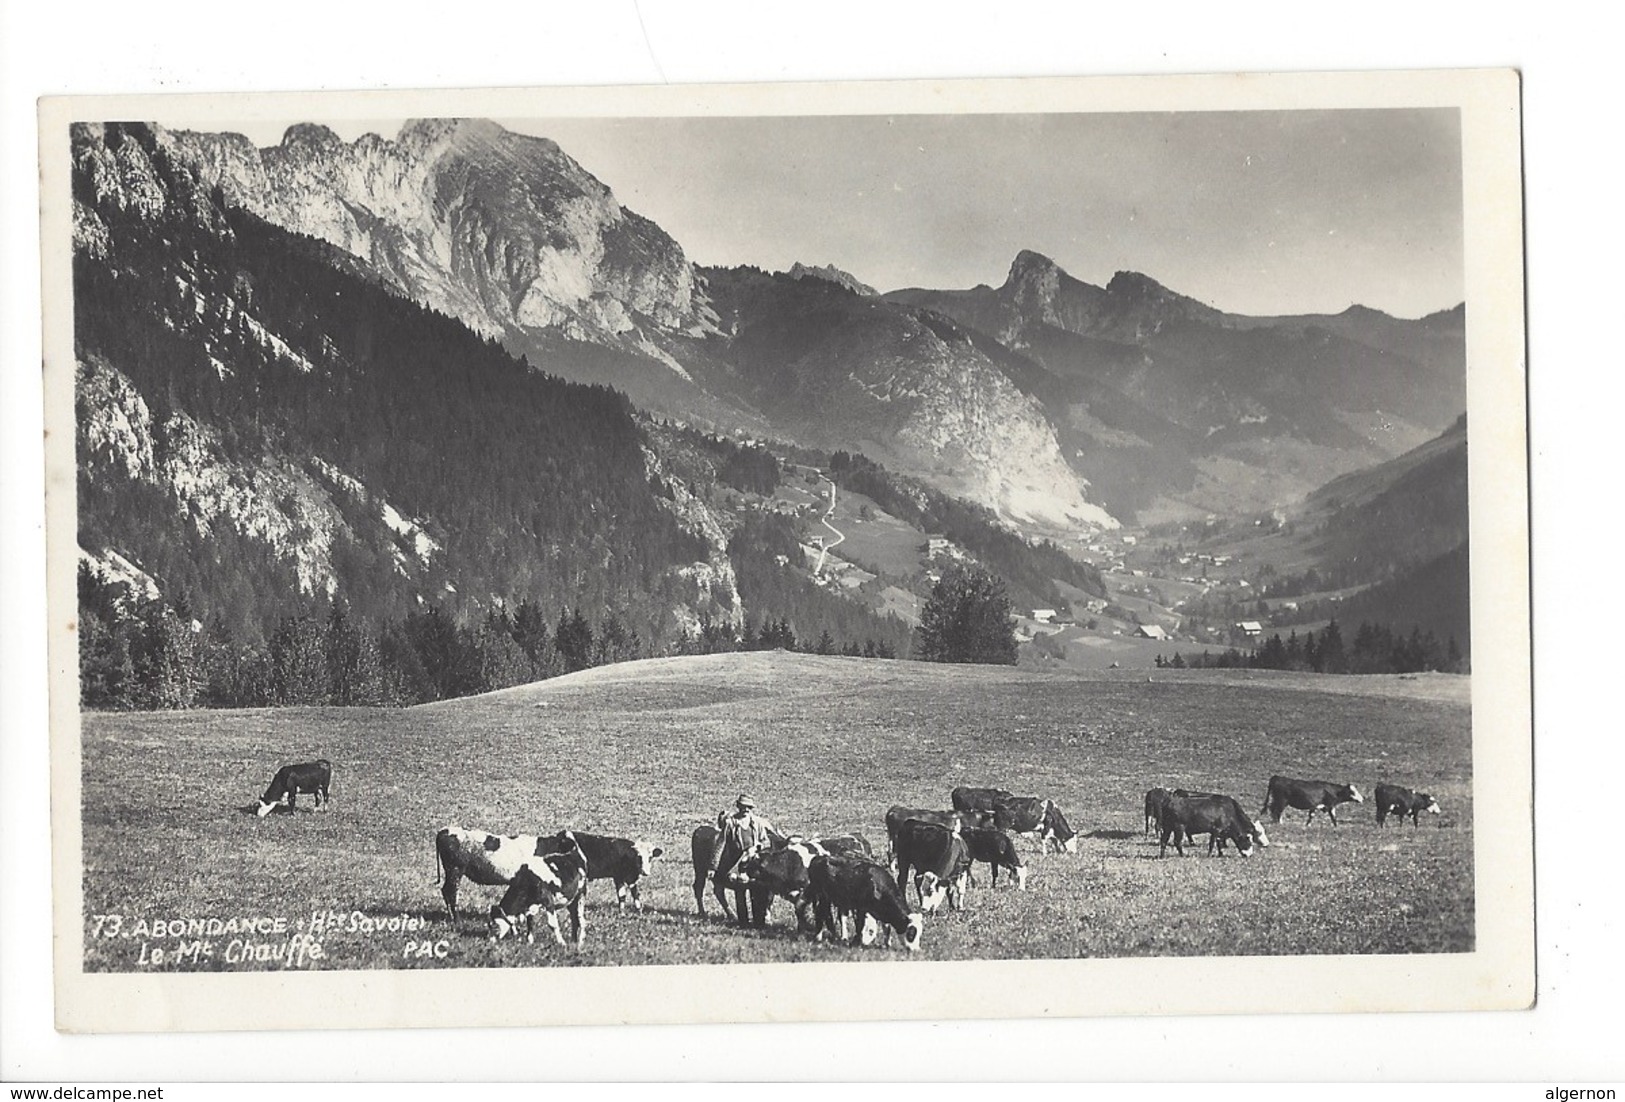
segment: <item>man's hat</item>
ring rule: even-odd
[[[736,801],[736,806],[740,809],[749,809],[754,808],[755,802],[752,797],[746,794],[740,794]]]

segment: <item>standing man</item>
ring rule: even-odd
[[[718,839],[712,858],[712,878],[719,890],[742,855],[759,844],[779,840],[778,832],[768,820],[754,813],[755,802],[748,794],[742,794],[736,799],[735,812],[721,812],[717,819]],[[740,926],[749,923],[757,927],[764,927],[772,895],[765,887],[735,888],[735,913]],[[748,920],[746,906],[747,895],[749,899]]]

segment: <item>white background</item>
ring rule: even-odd
[[[1620,218],[1618,34],[1599,9],[1564,4],[1486,5],[1450,15],[1414,2],[1325,6],[1299,3],[913,4],[624,3],[557,7],[535,1],[426,7],[289,0],[267,6],[212,3],[25,4],[0,0],[0,451],[0,678],[0,1079],[49,1080],[870,1077],[1132,1079],[1531,1079],[1574,1083],[1622,1078],[1625,1061],[1618,1035],[1620,828],[1611,811],[1624,729],[1599,688],[1623,675],[1617,608],[1619,374]],[[62,1037],[51,1026],[39,351],[35,97],[46,94],[915,78],[1515,66],[1524,74],[1535,581],[1539,1007],[1530,1013],[1292,1017],[1293,992],[1273,993],[1281,1014],[1254,1018],[351,1034]]]

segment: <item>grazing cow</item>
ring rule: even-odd
[[[570,831],[562,831],[554,838],[525,835],[503,836],[480,830],[467,830],[453,825],[440,829],[435,838],[437,862],[436,878],[454,924],[458,919],[457,898],[460,881],[465,877],[472,883],[484,886],[502,886],[510,884],[522,866],[530,865],[532,873],[557,890],[562,891],[562,883],[553,883],[559,879],[549,872],[544,857],[562,847],[579,853],[579,847],[572,846]]]
[[[950,910],[963,907],[970,873],[971,856],[961,833],[936,824],[912,820],[903,824],[898,832],[895,849],[898,883],[907,884],[910,870],[915,872],[914,882],[923,912],[933,912],[940,906],[945,892]]]
[[[650,874],[650,864],[663,854],[664,850],[644,842],[572,831],[574,841],[587,862],[590,880],[613,880],[615,887],[618,906],[623,910],[629,896],[635,910],[641,910],[638,885],[642,878]],[[563,852],[569,848],[553,837],[542,841],[546,853]]]
[[[696,828],[691,836],[691,848],[694,874],[693,889],[698,911],[701,917],[705,917],[704,888],[707,879],[711,877],[711,863],[721,834],[715,825],[705,824]],[[718,877],[713,883],[713,893],[722,910],[724,917],[733,917],[726,895],[726,881]]]
[[[813,930],[809,907],[804,897],[809,884],[808,870],[813,858],[829,855],[827,851],[815,841],[793,839],[779,849],[770,845],[758,846],[742,856],[725,877],[727,886],[736,890],[756,888],[765,890],[788,901],[796,911],[798,929]]]
[[[852,944],[861,944],[871,918],[885,931],[886,942],[889,947],[893,929],[902,935],[905,946],[910,952],[918,950],[923,929],[921,913],[908,911],[906,900],[891,872],[883,866],[871,861],[845,859],[834,856],[818,856],[809,867],[809,894],[813,899],[821,938],[824,932],[841,938],[836,918],[836,910],[851,912],[856,920]]]
[[[1234,842],[1238,851],[1247,858],[1253,855],[1255,844],[1261,847],[1269,845],[1267,835],[1246,814],[1238,801],[1231,797],[1219,795],[1192,797],[1169,795],[1160,819],[1160,840],[1159,857],[1165,856],[1167,843],[1172,839],[1179,854],[1183,857],[1183,842],[1199,834],[1209,834],[1208,852],[1223,857],[1225,842]]]
[[[953,789],[951,796],[952,806],[957,810],[968,811],[977,810],[992,811],[997,803],[1015,798],[1012,792],[998,788],[960,786]]]
[[[1013,838],[1005,832],[992,827],[971,828],[967,827],[961,833],[972,862],[981,861],[992,865],[992,884],[996,888],[998,873],[1001,867],[1009,871],[1014,877],[1019,890],[1025,890],[1027,870]]]
[[[1279,823],[1286,807],[1309,811],[1304,826],[1311,821],[1316,810],[1324,809],[1328,817],[1336,826],[1335,806],[1348,802],[1361,803],[1364,799],[1354,786],[1322,781],[1304,781],[1276,775],[1270,779],[1265,803],[1261,811],[1270,815],[1273,822]]]
[[[546,855],[540,858],[535,868],[527,862],[518,868],[501,900],[490,910],[491,940],[501,940],[511,933],[518,935],[522,925],[527,942],[534,942],[534,916],[542,913],[557,944],[561,946],[565,944],[558,922],[557,911],[568,908],[572,924],[572,940],[578,951],[583,944],[585,932],[584,898],[588,876],[587,860],[578,846],[565,851]],[[559,841],[569,844],[568,832],[563,832]]]
[[[812,839],[791,836],[781,845],[761,844],[741,857],[726,877],[727,886],[736,890],[756,887],[764,889],[788,901],[795,909],[798,928],[804,932],[814,929],[811,901],[806,895],[810,862],[818,856],[834,856],[855,860],[872,860],[872,850],[866,838],[856,833]]]
[[[1417,826],[1420,813],[1441,814],[1441,810],[1435,798],[1427,793],[1418,793],[1397,785],[1380,784],[1375,787],[1376,821],[1378,826],[1383,827],[1388,814],[1398,814],[1402,821],[1408,815],[1412,820],[1413,828]]]
[[[1036,797],[1015,797],[996,804],[994,826],[1018,834],[1036,835],[1042,843],[1053,843],[1058,852],[1074,853],[1076,845],[1076,834],[1057,805],[1053,801]]]
[[[313,794],[318,811],[330,802],[331,765],[325,758],[313,762],[284,765],[278,769],[264,794],[258,802],[257,815],[263,818],[277,806],[284,805],[293,811],[298,794]]]

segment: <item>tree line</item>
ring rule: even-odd
[[[1414,627],[1409,633],[1397,632],[1387,625],[1362,622],[1350,643],[1345,644],[1339,624],[1334,619],[1317,635],[1312,630],[1300,637],[1294,629],[1284,641],[1277,632],[1252,652],[1232,647],[1216,654],[1206,650],[1187,656],[1176,650],[1170,659],[1159,653],[1154,661],[1158,668],[1247,668],[1345,674],[1433,672],[1470,673],[1470,662],[1453,634],[1442,640],[1433,632]]]
[[[263,645],[241,643],[217,621],[199,621],[188,606],[135,598],[124,583],[108,580],[82,563],[78,576],[81,704],[88,708],[127,710],[304,705],[402,706],[486,692],[611,663],[652,656],[654,650],[644,636],[613,610],[593,620],[579,608],[565,608],[551,618],[534,599],[492,610],[476,623],[462,623],[444,607],[431,605],[374,629],[335,603],[323,614],[284,615]]]

